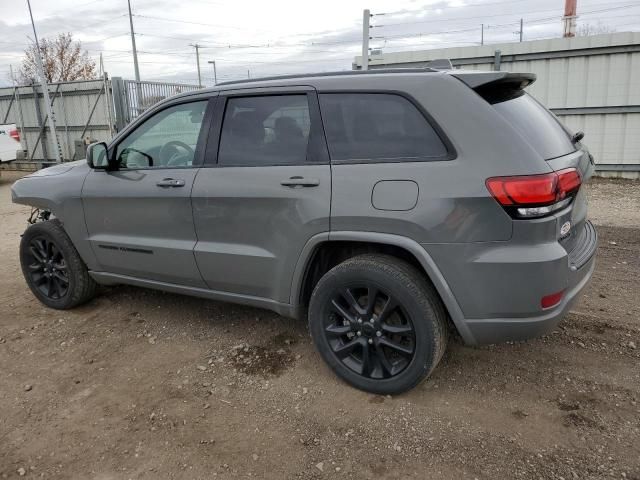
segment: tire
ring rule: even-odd
[[[20,244],[20,260],[23,274],[29,287],[38,300],[48,307],[63,310],[70,309],[88,301],[95,296],[96,284],[93,279],[89,276],[87,268],[58,220],[54,219],[37,223],[29,226],[23,235]]]
[[[447,313],[435,289],[421,272],[406,262],[391,256],[367,254],[354,257],[338,265],[325,274],[314,288],[309,305],[309,329],[315,346],[329,367],[342,379],[356,388],[376,394],[397,394],[413,388],[430,375],[444,354],[448,338]]]

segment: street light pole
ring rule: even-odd
[[[217,85],[217,77],[216,66],[216,62],[214,61],[208,61],[209,64],[212,64],[213,68],[214,80],[214,86]]]
[[[49,95],[47,80],[45,76],[37,34],[31,8],[30,0],[27,0],[34,36],[36,51],[35,57],[41,84],[47,115],[48,125],[51,136],[54,142],[54,147],[55,159],[57,163],[61,163],[62,159],[60,148],[57,138],[55,126],[55,120],[53,115],[53,111]]]

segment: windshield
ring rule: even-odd
[[[574,152],[576,149],[570,138],[568,133],[555,116],[531,96],[525,93],[515,98],[493,104],[494,108],[512,125],[520,132],[527,141],[541,156],[547,160]]]

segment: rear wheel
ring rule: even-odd
[[[69,309],[87,301],[95,295],[96,285],[90,276],[84,263],[58,220],[50,220],[31,225],[23,235],[20,245],[20,257],[23,274],[28,285],[34,294],[41,302],[49,307],[59,309]]]
[[[312,295],[309,308],[310,331],[314,342],[321,355],[338,376],[357,388],[379,394],[400,393],[413,387],[429,375],[438,363],[444,352],[447,340],[446,313],[437,293],[421,273],[412,266],[396,258],[382,255],[361,255],[348,260],[329,271],[318,283]]]

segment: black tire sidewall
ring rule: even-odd
[[[20,261],[23,274],[27,284],[37,299],[47,306],[56,309],[64,309],[68,308],[77,302],[74,296],[78,289],[79,275],[78,268],[85,268],[77,253],[65,233],[60,226],[53,224],[52,220],[31,225],[25,232],[22,237],[20,244]],[[54,243],[56,247],[60,250],[67,266],[67,273],[69,281],[69,285],[66,293],[61,299],[53,299],[43,294],[33,282],[30,276],[27,265],[28,261],[27,258],[30,242],[37,237],[43,237]]]
[[[347,262],[332,269],[319,281],[312,295],[309,308],[309,328],[314,344],[325,361],[338,376],[358,389],[380,394],[390,394],[399,393],[411,389],[429,374],[439,359],[436,341],[435,312],[429,303],[430,292],[419,284],[406,269],[407,265],[403,268],[386,262],[369,260],[361,262]],[[401,304],[413,325],[415,333],[415,353],[409,365],[400,373],[390,379],[370,379],[362,376],[347,367],[334,354],[324,332],[324,315],[328,314],[328,305],[336,289],[359,284],[365,279],[392,296]]]

